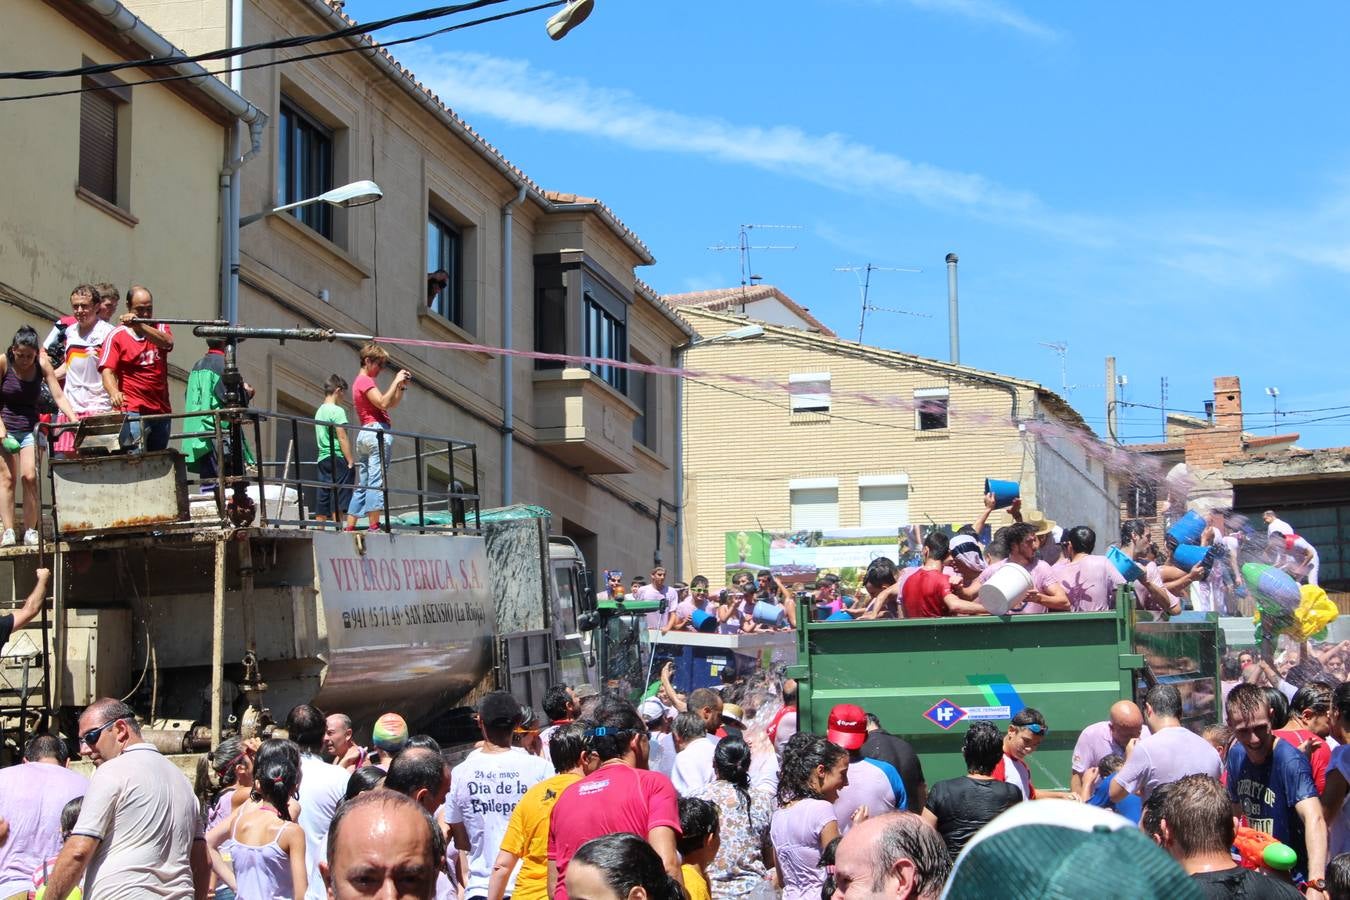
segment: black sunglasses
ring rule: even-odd
[[[92,748],[104,731],[105,731],[115,723],[124,719],[122,718],[116,718],[103,724],[80,735],[80,740],[83,745]]]

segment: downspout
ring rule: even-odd
[[[513,247],[514,209],[527,198],[527,186],[520,182],[516,195],[502,206],[501,299],[501,346],[508,350],[513,348]],[[502,421],[501,427],[502,507],[512,504],[513,490],[514,407],[514,359],[508,355],[502,355],[501,395]]]
[[[674,482],[674,503],[673,508],[675,515],[674,570],[677,581],[683,581],[684,519],[685,496],[684,489],[684,464],[683,419],[685,407],[684,398],[684,378],[676,375],[676,402],[674,435],[675,449]],[[674,368],[682,370],[685,364],[687,343],[676,348]]]

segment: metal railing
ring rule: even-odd
[[[476,534],[480,527],[477,445],[445,436],[390,429],[366,429],[358,424],[339,425],[289,413],[251,408],[227,409],[140,415],[132,446],[124,446],[122,453],[145,453],[153,422],[170,421],[169,449],[176,449],[182,440],[208,440],[215,472],[187,472],[189,515],[187,521],[171,524],[227,527],[241,525],[238,498],[246,495],[256,506],[256,523],[263,527],[339,530],[344,527],[348,512],[337,503],[347,492],[357,490],[358,467],[353,459],[346,482],[338,483],[323,477],[318,459],[302,459],[301,428],[325,429],[333,454],[343,456],[338,434],[345,433],[354,455],[358,436],[364,429],[378,434],[379,449],[367,462],[379,466],[380,530]],[[287,450],[281,459],[262,459],[264,428],[271,423],[276,437],[289,438]],[[449,484],[444,490],[428,486],[427,462],[443,460]],[[330,488],[329,508],[316,510],[307,502],[306,491]],[[214,495],[214,515],[191,515],[192,499]],[[205,419],[210,427],[203,430],[179,430],[184,419]],[[79,423],[52,425],[51,440],[54,446],[63,432],[79,428]],[[411,441],[413,453],[392,457],[390,448]],[[241,464],[250,440],[257,459],[252,465]],[[59,509],[53,504],[52,515],[55,533],[60,537]],[[226,451],[231,434],[244,445]],[[98,459],[98,454],[75,453],[76,459]],[[367,528],[364,511],[355,527]],[[162,530],[163,522],[145,529]]]

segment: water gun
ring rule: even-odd
[[[1297,860],[1295,850],[1276,840],[1273,836],[1246,826],[1238,826],[1234,846],[1238,853],[1240,864],[1245,868],[1256,870],[1266,868],[1286,873],[1293,869]]]

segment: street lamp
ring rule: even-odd
[[[383,197],[383,191],[374,181],[362,180],[332,189],[318,196],[297,201],[241,218],[234,223],[231,257],[229,261],[230,272],[228,293],[226,300],[225,317],[231,325],[238,325],[238,275],[239,269],[238,246],[238,231],[244,227],[271,215],[322,202],[344,208],[351,208],[374,203]],[[237,213],[237,206],[232,210]]]
[[[575,27],[583,22],[592,12],[594,5],[594,0],[569,0],[560,11],[551,17],[546,24],[546,28],[551,39],[560,40]]]
[[[238,226],[243,227],[271,215],[322,202],[344,208],[351,208],[371,204],[381,199],[383,195],[381,188],[373,181],[365,180],[351,183],[328,191],[318,196],[297,201],[241,218]]]

